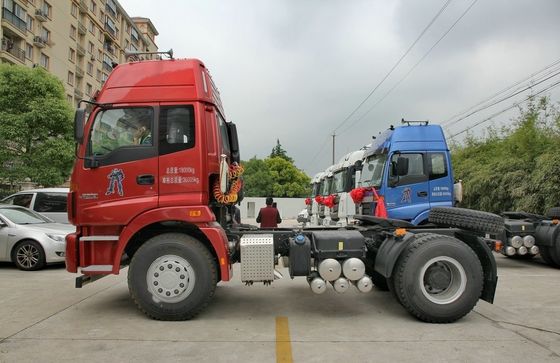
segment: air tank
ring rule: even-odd
[[[321,277],[325,280],[329,281],[333,281],[339,278],[341,274],[342,268],[340,264],[337,260],[330,258],[320,261],[318,268],[319,273]]]

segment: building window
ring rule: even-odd
[[[49,64],[50,60],[48,56],[47,56],[43,53],[41,53],[40,60],[40,65],[43,67],[47,69],[49,68]]]
[[[78,9],[77,5],[74,3],[72,3],[71,6],[71,14],[73,17],[77,17]]]
[[[32,18],[28,15],[27,18],[27,30],[31,32],[33,32],[34,24],[34,19]]]
[[[138,34],[137,30],[133,27],[132,26],[131,33],[132,41],[135,42],[137,42],[139,37]]]
[[[93,89],[91,84],[87,83],[86,86],[86,94],[90,96],[92,96],[92,93]]]
[[[41,27],[40,32],[40,34],[41,38],[47,42],[50,41],[50,31],[43,27]]]
[[[52,16],[52,6],[48,3],[45,1],[43,1],[43,6],[42,4],[41,10],[46,14],[48,18],[51,18]]]
[[[75,62],[75,58],[76,54],[75,50],[71,48],[69,48],[69,59],[71,62]]]
[[[93,43],[90,41],[89,40],[88,47],[88,52],[92,55],[93,55],[95,50],[94,43]]]
[[[89,8],[91,12],[95,15],[97,7],[95,1],[93,0],[90,1],[90,6]]]
[[[71,25],[70,30],[70,37],[75,40],[76,38],[77,28],[75,26]]]
[[[94,23],[90,18],[88,28],[90,32],[91,33],[95,35],[95,25]]]
[[[70,71],[68,72],[67,83],[72,86],[74,85],[74,73]]]
[[[87,72],[89,75],[93,75],[93,64],[92,62],[88,62],[87,65]]]
[[[97,59],[100,61],[104,60],[103,59],[103,52],[100,48],[100,50],[98,50],[98,55]]]
[[[26,57],[28,60],[32,60],[33,58],[33,46],[31,44],[27,43],[26,44]]]
[[[127,34],[130,34],[130,30],[131,28],[129,23],[127,23],[129,22],[125,23],[125,30]]]
[[[100,81],[105,82],[108,78],[108,74],[104,73],[102,73],[102,80]]]
[[[72,96],[67,94],[67,100],[71,105],[73,102],[73,98]]]
[[[96,78],[99,81],[101,81],[102,73],[100,69],[97,69]]]

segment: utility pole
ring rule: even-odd
[[[334,131],[333,130],[332,139],[332,165],[334,165],[335,161],[335,137],[336,135]]]

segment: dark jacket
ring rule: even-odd
[[[279,223],[283,222],[277,209],[271,206],[267,206],[260,209],[259,213],[257,217],[256,221],[261,224],[261,228],[277,228]]]

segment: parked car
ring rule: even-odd
[[[67,215],[67,197],[69,192],[69,188],[42,188],[44,189],[27,190],[18,192],[7,197],[2,200],[1,203],[23,206],[41,214],[59,223],[69,223]]]
[[[305,208],[298,214],[297,219],[297,221],[300,223],[306,223],[309,221],[309,217],[307,208]]]
[[[0,204],[0,261],[12,261],[19,269],[28,271],[42,269],[46,264],[64,262],[66,245],[65,238],[67,234],[75,231],[75,227],[69,224],[56,223],[46,217],[27,208],[12,205]]]

